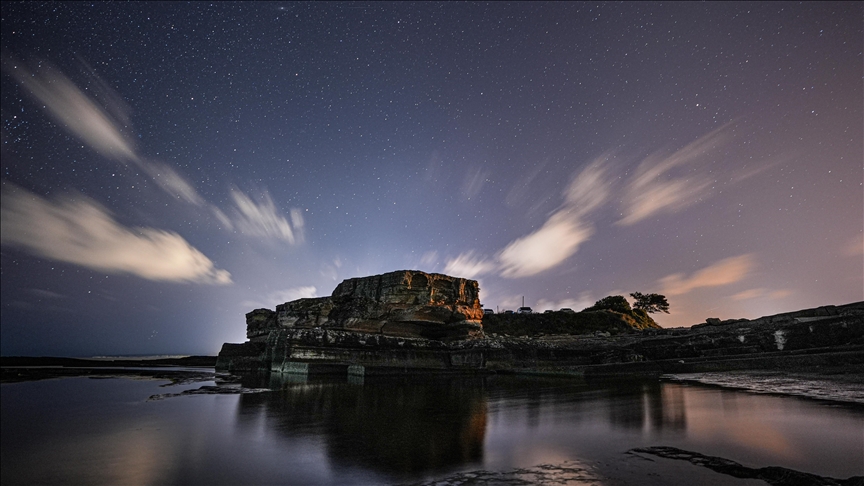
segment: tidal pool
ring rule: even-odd
[[[727,459],[752,468],[777,466],[826,477],[847,478],[864,474],[864,407],[803,398],[757,394],[698,385],[656,381],[592,384],[567,379],[508,376],[463,377],[317,378],[273,374],[245,376],[242,385],[249,393],[190,394],[150,400],[151,396],[193,391],[216,382],[166,386],[166,380],[73,377],[2,385],[2,484],[494,484],[559,480],[564,484],[766,484],[760,481],[738,479],[689,463],[631,452],[636,447],[668,446]]]

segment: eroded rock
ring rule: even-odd
[[[479,299],[479,289],[476,281],[439,274],[432,274],[411,270],[404,270],[374,276],[348,279],[339,284],[329,297],[300,299],[278,305],[275,312],[265,309],[258,309],[247,314],[247,338],[265,339],[271,331],[283,329],[326,328],[404,337],[450,340],[477,337],[482,333],[482,310]]]

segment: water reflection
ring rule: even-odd
[[[487,417],[483,378],[439,379],[385,378],[364,380],[362,384],[350,383],[346,380],[320,379],[307,380],[303,377],[273,374],[268,378],[272,393],[243,395],[240,400],[239,416],[253,417],[263,412],[266,418],[266,428],[286,436],[301,435],[324,435],[329,455],[345,465],[354,463],[386,472],[406,473],[440,469],[450,466],[481,461]]]
[[[243,385],[272,391],[242,395],[194,395],[147,402],[147,397],[165,391],[158,382],[74,378],[2,385],[2,459],[1,484],[149,484],[386,484],[436,480],[443,477],[470,477],[469,471],[519,471],[545,465],[578,465],[578,474],[605,476],[614,484],[637,484],[651,474],[675,484],[667,462],[646,461],[624,453],[637,447],[668,446],[732,460],[752,468],[778,466],[840,479],[864,473],[864,409],[795,398],[759,395],[685,384],[649,382],[594,384],[565,379],[512,376],[461,378],[406,377],[366,379],[324,379],[275,374],[245,376]],[[702,476],[686,482],[699,485]]]
[[[310,377],[299,375],[266,374],[244,376],[244,387],[270,387],[271,393],[241,395],[238,410],[238,425],[277,433],[284,437],[323,436],[330,460],[341,465],[371,468],[382,473],[397,474],[444,470],[466,465],[483,463],[490,411],[503,417],[508,426],[522,422],[530,429],[544,428],[545,420],[567,419],[569,428],[583,421],[594,421],[638,433],[683,432],[687,424],[682,387],[654,382],[617,383],[613,386],[588,384],[568,379],[546,379],[534,377],[396,377],[356,378]],[[605,416],[592,419],[598,413]]]

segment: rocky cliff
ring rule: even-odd
[[[301,299],[277,305],[275,312],[268,309],[257,309],[247,314],[247,338],[253,341],[265,341],[273,330],[300,329],[318,328],[379,334],[389,336],[445,340],[464,339],[479,336],[482,330],[482,310],[479,299],[479,289],[476,281],[439,274],[432,274],[411,270],[404,270],[374,276],[348,279],[339,284],[329,297]]]
[[[477,281],[409,270],[347,280],[340,283],[329,297],[296,300],[276,306],[276,310],[256,309],[246,315],[248,343],[223,345],[216,368],[230,370],[265,370],[281,372],[370,374],[430,370],[437,372],[486,370],[578,374],[585,376],[638,375],[745,369],[782,369],[818,366],[864,366],[864,302],[802,310],[754,319],[707,319],[705,323],[679,329],[659,329],[652,322],[637,322],[613,311],[600,311],[560,314],[482,316]]]
[[[482,356],[467,358],[464,353],[451,351],[443,343],[475,339],[482,336],[482,312],[477,281],[412,270],[403,270],[374,276],[348,279],[339,284],[329,297],[301,299],[277,305],[276,310],[256,309],[246,315],[248,343],[235,345],[227,344],[220,354],[219,368],[251,369],[256,367],[280,371],[297,362],[373,363],[377,365],[446,368],[462,366],[482,366]]]

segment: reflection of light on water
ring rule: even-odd
[[[766,407],[766,403],[751,400],[734,392],[729,392],[712,390],[708,391],[692,388],[686,390],[688,427],[687,432],[690,439],[706,443],[729,443],[741,448],[750,449],[769,453],[785,460],[801,460],[801,451],[797,450],[786,436],[770,418],[773,414],[783,414],[785,410],[778,410],[772,407]],[[717,393],[722,394],[720,407],[717,406]]]
[[[104,458],[98,466],[105,469],[104,476],[110,484],[153,484],[163,482],[167,479],[164,475],[167,471],[173,471],[176,466],[175,462],[177,457],[176,450],[171,450],[170,446],[177,446],[168,438],[169,432],[157,429],[144,427],[139,429],[118,431],[113,433],[84,439],[77,442],[66,443],[68,457],[76,457],[76,451],[87,450]],[[169,446],[167,451],[165,445]]]

